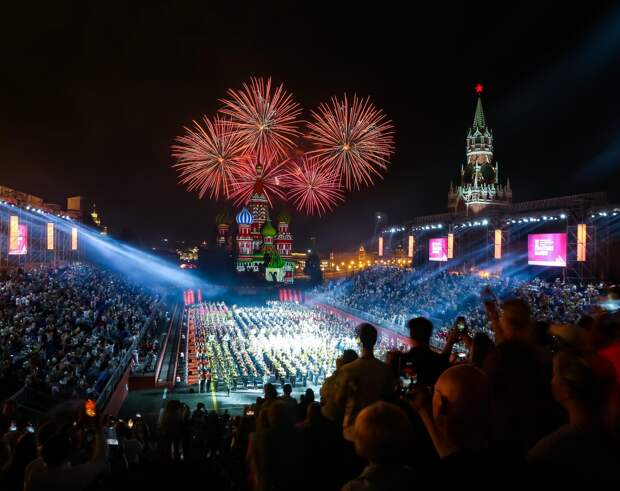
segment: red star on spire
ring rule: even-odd
[[[475,89],[476,93],[480,95],[483,91],[484,88],[482,84],[478,83],[475,87]]]

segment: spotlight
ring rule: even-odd
[[[483,225],[488,225],[488,220],[486,219],[485,218],[482,222]]]

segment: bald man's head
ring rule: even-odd
[[[446,370],[438,379],[433,397],[433,414],[436,424],[445,437],[457,445],[469,445],[477,440],[486,439],[489,427],[491,394],[489,382],[486,375],[480,369],[467,365],[460,365]]]

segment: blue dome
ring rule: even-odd
[[[251,225],[253,222],[253,218],[252,214],[248,211],[248,209],[244,207],[241,211],[237,214],[236,219],[237,224],[242,225]]]

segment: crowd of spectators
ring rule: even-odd
[[[420,272],[412,269],[392,266],[374,266],[347,278],[330,282],[314,290],[317,301],[370,314],[373,321],[405,327],[407,320],[413,317],[421,316],[434,320],[433,345],[443,345],[446,336],[456,316],[465,316],[472,331],[493,334],[479,300],[479,293],[483,287],[490,287],[499,298],[521,298],[528,302],[537,320],[560,323],[575,323],[596,301],[600,295],[600,287],[590,284],[582,286],[558,280],[548,282],[537,278],[528,280],[510,276],[493,275],[486,272],[464,273],[449,271]]]
[[[397,490],[423,485],[471,485],[477,487],[522,487],[526,485],[585,485],[593,487],[613,481],[619,455],[620,417],[620,299],[617,290],[609,288],[604,299],[596,289],[535,281],[511,286],[509,291],[474,282],[462,295],[475,296],[487,330],[478,330],[466,311],[455,311],[441,353],[430,348],[434,325],[421,315],[408,320],[410,344],[407,349],[386,350],[376,328],[369,323],[354,327],[331,313],[308,307],[276,303],[260,308],[228,308],[223,304],[203,303],[189,310],[201,332],[197,338],[206,369],[242,372],[250,368],[284,376],[262,381],[263,395],[241,415],[217,414],[199,403],[194,410],[174,398],[168,399],[153,432],[138,415],[130,421],[90,420],[83,415],[65,426],[54,417],[30,431],[20,426],[11,431],[17,408],[4,405],[0,487],[8,489],[86,489],[96,482],[108,483],[145,469],[155,478],[166,478],[164,464],[189,463],[182,473],[219,489],[286,490],[292,489]],[[313,367],[324,354],[322,387],[308,387],[299,399],[291,396],[298,363]],[[453,356],[457,343],[465,347],[464,356]],[[133,484],[145,485],[143,473]]]
[[[0,279],[0,385],[14,389],[23,385],[49,393],[59,398],[97,398],[123,357],[158,306],[156,296],[139,286],[126,282],[119,276],[92,265],[76,263],[60,268],[41,267],[27,271],[17,270],[5,273]]]

